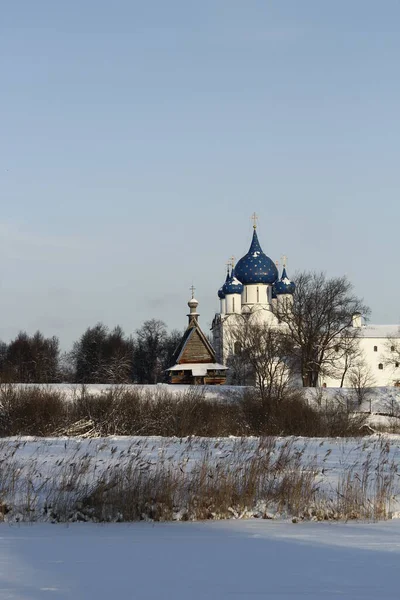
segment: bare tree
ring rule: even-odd
[[[238,341],[233,353],[229,355],[226,362],[229,372],[229,379],[231,384],[237,386],[252,385],[254,382],[254,378],[252,374],[251,369],[244,359],[242,347]]]
[[[331,360],[329,360],[329,353],[328,355],[327,362],[332,367],[332,371],[337,370],[337,378],[340,379],[340,387],[343,387],[346,379],[351,373],[353,369],[357,367],[362,359],[362,352],[359,341],[359,329],[353,327],[343,331],[340,337],[340,343],[334,346],[334,353],[331,353]]]
[[[167,337],[167,330],[164,322],[156,319],[145,321],[141,328],[136,331],[136,337],[134,355],[134,367],[135,379],[138,383],[153,384],[157,383],[163,380],[164,376],[163,369],[163,358]]]
[[[273,404],[278,402],[289,382],[290,368],[290,357],[293,351],[291,339],[282,329],[274,327],[266,323],[258,321],[247,315],[238,315],[235,324],[231,324],[228,333],[228,342],[232,348],[236,349],[234,360],[241,363],[246,379],[250,373],[260,392],[260,398],[266,409],[273,408]]]
[[[396,374],[396,370],[398,370],[398,385],[400,385],[400,326],[399,328],[398,337],[388,337],[385,346],[385,353],[384,360],[386,364],[392,367],[394,374]]]
[[[89,327],[75,344],[69,358],[74,363],[75,377],[76,382],[91,383],[120,383],[132,381],[133,355],[133,341],[130,337],[126,337],[121,327],[117,326],[110,332],[104,324],[99,323],[93,327]]]
[[[33,336],[29,336],[26,332],[20,332],[15,339],[11,341],[8,345],[2,345],[1,351],[2,357],[2,379],[6,381],[29,383],[44,383],[57,382],[59,379],[59,341],[57,337],[46,338],[41,332],[37,331]]]
[[[303,272],[296,275],[296,290],[294,296],[293,303],[279,303],[274,310],[280,322],[284,323],[293,341],[294,356],[298,363],[303,383],[307,387],[316,387],[321,376],[330,376],[336,372],[349,338],[347,334],[352,331],[352,320],[354,314],[359,313],[368,316],[369,310],[353,292],[351,283],[344,277],[327,279],[324,273]],[[354,328],[354,338],[358,335]]]
[[[375,384],[375,379],[370,368],[364,359],[360,357],[350,370],[349,377],[350,384],[354,391],[359,405],[361,405],[367,397],[370,390]],[[369,411],[372,412],[371,400]]]

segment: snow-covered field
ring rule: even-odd
[[[384,412],[389,413],[400,408],[400,388],[396,387],[373,387],[365,391],[365,395],[359,408],[361,411]],[[355,391],[350,388],[304,388],[307,399],[318,403],[323,407],[325,403],[336,399],[340,402],[340,398],[353,397],[356,404],[357,399]]]
[[[400,517],[400,478],[396,468],[400,462],[400,435],[375,435],[356,439],[329,439],[279,438],[265,446],[277,458],[286,446],[312,474],[315,487],[326,502],[337,495],[341,483],[350,477],[356,484],[364,478],[366,464],[371,481],[370,493],[374,493],[374,477],[381,481],[391,472],[389,520],[382,522],[318,522],[310,515],[311,520],[293,523],[288,512],[278,511],[276,505],[250,507],[239,515],[233,509],[230,520],[162,523],[55,523],[50,511],[44,509],[56,487],[61,498],[71,503],[82,485],[90,487],[106,474],[133,463],[146,470],[164,465],[171,471],[191,471],[205,459],[210,466],[246,464],[261,447],[258,438],[208,438],[114,437],[85,440],[77,438],[5,438],[0,442],[0,512],[11,496],[21,505],[2,516],[10,522],[0,524],[0,600],[42,600],[49,597],[76,600],[136,599],[141,600],[217,600],[261,598],[279,599],[306,598],[318,600],[395,600],[399,599]],[[182,519],[182,510],[177,510],[174,519]],[[22,524],[16,520],[41,521]]]
[[[0,512],[2,503],[12,508],[3,518],[9,521],[52,521],[55,517],[47,508],[61,502],[71,506],[105,477],[108,481],[114,472],[128,468],[139,475],[161,469],[165,473],[177,473],[188,482],[190,473],[203,468],[212,477],[234,473],[236,480],[246,474],[246,465],[259,465],[269,452],[270,459],[266,468],[270,470],[271,477],[293,479],[296,473],[308,473],[319,505],[334,505],[341,495],[350,493],[348,484],[359,489],[359,501],[373,503],[375,496],[387,489],[388,496],[387,507],[388,516],[397,516],[400,509],[400,435],[374,435],[368,437],[351,439],[345,438],[278,438],[274,440],[253,438],[213,438],[113,437],[85,440],[77,438],[4,438],[0,444]],[[278,509],[275,502],[263,507],[251,506],[239,516],[233,509],[232,516],[259,517],[266,513],[273,518],[288,518],[292,514]],[[278,474],[274,464],[283,462],[288,456],[292,457]],[[182,506],[178,505],[172,519],[182,519]],[[77,512],[71,511],[71,517],[62,517],[74,521]],[[258,477],[265,477],[261,468]],[[262,500],[262,490],[258,495],[258,500]],[[212,518],[220,518],[217,511]],[[267,472],[265,484],[269,484]]]
[[[118,385],[114,384],[85,384],[84,387],[87,392],[94,395],[110,390],[116,387],[123,387],[127,389],[139,389],[153,391],[160,389],[168,390],[174,393],[181,393],[187,391],[191,388],[201,391],[205,391],[208,397],[224,396],[232,392],[239,392],[245,390],[246,386],[232,386],[228,385],[214,386],[207,386],[173,385],[162,383],[154,385],[124,384]],[[394,399],[400,402],[400,388],[394,387],[369,387],[372,398],[372,408],[379,408],[384,406],[389,407],[390,400]],[[14,384],[5,384],[23,388],[38,387],[56,390],[65,392],[67,396],[72,397],[81,392],[82,388],[82,384],[63,383],[57,384],[33,384],[18,383]],[[354,391],[350,388],[305,388],[309,393],[310,398],[316,394],[321,393],[323,398],[327,397],[331,397],[339,393],[347,394]]]
[[[94,524],[0,526],[0,599],[5,600],[42,600],[46,598],[57,598],[67,600],[106,600],[112,599],[153,600],[245,600],[260,598],[287,600],[298,598],[321,600],[399,600],[400,521],[371,524],[282,523],[254,520],[205,523],[135,524],[98,525]]]
[[[165,392],[169,392],[178,396],[193,390],[209,399],[228,397],[233,394],[242,393],[246,388],[242,386],[205,386],[173,385],[162,383],[153,385],[123,384],[119,385],[115,384],[72,384],[68,383],[52,384],[33,384],[18,383],[14,384],[6,384],[17,388],[28,389],[38,387],[42,389],[53,390],[60,392],[64,395],[67,400],[72,400],[81,395],[83,389],[90,395],[96,396],[118,388],[122,388],[131,391],[155,394]]]

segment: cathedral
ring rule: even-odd
[[[229,357],[239,354],[241,350],[232,333],[244,315],[277,328],[282,327],[277,318],[275,309],[284,303],[291,304],[296,287],[294,282],[289,279],[286,268],[286,260],[283,261],[283,273],[279,274],[277,266],[262,250],[257,234],[256,215],[253,215],[253,235],[249,251],[238,262],[235,266],[232,262],[228,269],[225,282],[218,291],[220,303],[220,312],[215,315],[212,324],[213,343],[216,354],[216,358],[219,363],[226,364]],[[395,353],[395,349],[400,341],[400,325],[379,325],[365,324],[361,315],[356,314],[353,318],[353,327],[357,328],[357,335],[361,359],[369,375],[368,379],[371,386],[400,386],[400,364],[391,358],[391,352]],[[350,374],[346,378],[322,377],[319,386],[330,387],[350,386]],[[339,364],[337,372],[343,371]]]
[[[214,317],[211,328],[213,341],[213,346],[204,334],[199,325],[197,309],[198,303],[193,294],[188,304],[190,309],[188,327],[174,355],[174,365],[168,370],[170,383],[207,384],[223,384],[232,382],[227,365],[230,358],[241,354],[241,344],[235,337],[235,332],[245,322],[264,323],[275,328],[287,327],[284,323],[280,323],[276,315],[281,308],[286,312],[291,309],[296,287],[287,274],[286,259],[283,260],[282,273],[278,272],[277,264],[263,252],[257,234],[256,215],[253,215],[253,234],[249,250],[236,264],[229,262],[225,281],[218,291],[220,310]],[[357,314],[352,317],[359,348],[358,359],[368,377],[368,386],[387,386],[400,385],[400,364],[389,355],[397,356],[395,351],[400,340],[400,329],[398,325],[366,325],[361,315]],[[346,367],[341,364],[341,359],[336,359],[338,377],[322,377],[318,384],[323,387],[351,387],[350,370],[344,375]],[[300,380],[299,374],[291,372],[290,376],[293,381]]]
[[[215,315],[212,324],[213,342],[218,362],[225,364],[230,355],[240,352],[240,348],[236,347],[231,332],[244,316],[276,327],[280,326],[274,310],[278,306],[282,303],[292,303],[296,284],[290,280],[287,274],[285,260],[283,264],[283,269],[280,277],[276,263],[263,252],[258,239],[256,219],[254,214],[253,236],[249,250],[246,255],[241,258],[235,266],[233,262],[228,267],[225,283],[218,291],[218,295],[220,302],[220,312]]]

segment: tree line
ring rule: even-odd
[[[305,387],[317,387],[324,377],[333,377],[340,380],[343,387],[345,380],[361,390],[373,385],[373,379],[364,360],[358,343],[361,328],[353,326],[353,317],[358,314],[368,318],[369,308],[354,293],[352,285],[346,277],[327,278],[324,273],[302,272],[295,275],[296,287],[293,301],[279,302],[274,311],[282,327],[278,328],[252,320],[251,314],[238,315],[232,326],[230,345],[233,351],[228,363],[231,382],[237,385],[256,383],[266,396],[278,397],[293,373],[299,374],[299,383]],[[69,353],[60,354],[59,340],[55,337],[46,338],[39,332],[30,337],[24,331],[8,344],[0,343],[0,381],[28,383],[72,382],[83,383],[126,383],[153,384],[166,380],[165,371],[172,363],[173,353],[181,338],[181,333],[177,331],[168,332],[165,323],[159,320],[153,319],[147,321],[130,337],[118,326],[111,330],[101,323],[87,329]],[[398,338],[388,341],[391,362],[397,367],[400,362],[400,346]]]
[[[175,330],[169,332],[163,321],[152,319],[144,322],[134,335],[127,335],[120,326],[110,329],[102,323],[87,328],[79,340],[74,343],[71,351],[66,353],[60,352],[60,343],[57,337],[46,337],[39,331],[30,336],[25,332],[21,332],[9,343],[0,342],[0,382],[39,383],[55,383],[60,382],[83,383],[124,383],[155,384],[166,380],[165,371],[171,364],[173,353],[183,334]]]

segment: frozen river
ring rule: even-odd
[[[0,600],[41,600],[46,598],[84,600],[118,600],[127,599],[150,600],[240,600],[262,598],[285,600],[303,599],[399,600],[400,520],[372,524],[304,523],[299,524],[267,521],[231,521],[154,524],[146,523],[101,525],[93,524],[50,525],[46,524],[0,525]]]

